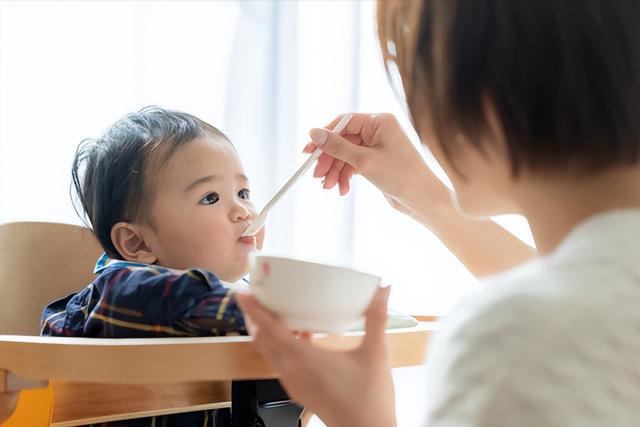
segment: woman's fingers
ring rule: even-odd
[[[311,335],[307,332],[292,333],[276,315],[260,305],[255,296],[248,294],[238,294],[238,301],[246,318],[250,319],[257,351],[279,372],[281,381],[291,398],[318,414],[329,425],[395,425],[393,385],[386,359],[384,340],[384,327],[388,289],[381,289],[376,293],[367,311],[367,334],[360,349],[349,352],[331,351],[318,348],[309,342]],[[356,396],[366,405],[344,405]]]
[[[333,134],[325,129],[311,129],[310,134],[312,141],[321,148],[324,153],[334,158],[348,163],[358,169],[366,153],[366,149],[350,142],[349,140],[340,135]],[[328,172],[328,167],[326,171]]]
[[[279,322],[279,317],[261,305],[253,294],[243,293],[236,294],[238,303],[243,312],[249,316],[254,326],[258,328],[265,326],[270,326]]]
[[[340,160],[334,159],[333,164],[326,176],[324,188],[332,188],[339,183],[340,195],[344,195],[348,193],[350,187],[349,182],[355,171],[353,166]],[[353,144],[357,145],[361,145],[363,141],[360,135],[345,134],[343,137]]]
[[[387,307],[391,286],[383,286],[378,289],[366,311],[366,321],[365,326],[366,334],[361,347],[362,351],[366,352],[371,351],[376,354],[380,353],[379,349],[384,346],[386,325],[387,321]]]
[[[306,153],[311,153],[318,147],[312,142],[310,142],[304,147],[303,152]]]
[[[350,184],[348,180],[347,181],[343,181],[339,179],[338,183],[339,187],[339,194],[342,196],[347,195],[350,189]]]
[[[347,164],[342,170],[338,179],[339,185],[340,195],[345,195],[349,192],[351,179],[355,173],[355,169],[351,166]]]
[[[313,176],[316,178],[325,177],[332,165],[335,160],[334,158],[328,155],[323,153],[319,157],[314,170]]]
[[[297,339],[277,316],[262,306],[252,294],[238,293],[237,298],[238,303],[246,319],[249,332],[253,336],[255,345],[257,346],[261,354],[271,363],[278,367],[277,362],[288,356],[287,349],[291,350],[296,344]]]
[[[338,182],[340,173],[345,165],[343,161],[338,160],[334,160],[332,165],[325,177],[323,188],[326,189],[330,189],[334,187]]]

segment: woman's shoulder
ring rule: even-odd
[[[534,409],[541,425],[557,422],[561,413],[572,419],[584,405],[591,405],[596,412],[607,409],[598,405],[605,404],[622,414],[628,409],[628,398],[634,391],[632,382],[640,321],[636,308],[640,305],[639,284],[609,265],[584,263],[576,268],[574,260],[548,257],[539,259],[514,270],[488,279],[483,290],[467,299],[442,322],[430,351],[431,370],[430,385],[441,398],[433,402],[432,417],[438,418],[438,412],[445,411],[454,416],[469,417],[472,410],[480,417],[500,414],[507,417],[516,415],[519,410]],[[540,393],[557,398],[564,405],[535,408]],[[609,386],[620,389],[622,398],[617,402],[609,402],[605,388]],[[593,390],[594,396],[577,393],[576,389]]]
[[[465,364],[469,358],[478,364],[483,354],[487,355],[484,368],[502,369],[510,364],[522,362],[521,355],[530,354],[544,347],[572,358],[573,349],[591,346],[597,347],[601,341],[609,342],[613,336],[620,336],[620,341],[638,335],[633,333],[633,327],[640,331],[640,318],[637,314],[637,308],[640,304],[640,283],[631,275],[625,274],[624,268],[607,263],[590,262],[584,258],[582,263],[576,263],[574,258],[549,256],[537,259],[510,271],[485,279],[481,289],[464,300],[442,321],[435,340],[434,348],[449,357],[451,348],[459,349],[460,363]]]
[[[550,274],[538,275],[541,268],[536,260],[513,271],[484,280],[481,288],[467,297],[446,316],[442,320],[437,331],[435,347],[441,342],[443,347],[454,343],[461,351],[468,347],[477,353],[486,348],[492,353],[495,349],[501,348],[494,360],[498,359],[500,354],[507,355],[525,348],[553,322],[560,322],[559,318],[574,298],[566,291],[552,285],[559,279]]]
[[[513,270],[485,279],[481,289],[461,303],[443,324],[443,330],[448,334],[478,337],[483,340],[486,334],[506,336],[505,340],[518,341],[518,336],[526,337],[527,341],[519,344],[527,347],[535,337],[543,337],[562,329],[585,330],[599,330],[606,326],[607,328],[624,327],[625,322],[638,323],[640,318],[631,319],[640,301],[640,283],[624,266],[614,263],[589,262],[588,258],[581,262],[571,259],[550,256],[532,261]]]

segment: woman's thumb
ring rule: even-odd
[[[385,332],[387,320],[387,308],[388,298],[391,290],[390,286],[379,287],[366,312],[366,322],[365,326],[366,334],[363,343],[364,348],[368,347],[379,348],[382,342],[385,338]]]
[[[310,130],[310,136],[313,142],[326,154],[337,159],[345,162],[351,165],[357,170],[359,166],[363,153],[364,148],[352,143],[343,137],[325,129],[315,128]]]

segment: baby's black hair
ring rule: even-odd
[[[154,188],[150,183],[156,177],[160,166],[177,150],[197,138],[205,135],[218,139],[229,140],[221,131],[192,115],[186,113],[164,109],[156,106],[148,106],[119,120],[107,129],[101,137],[82,140],[77,149],[72,166],[73,189],[82,207],[84,220],[89,222],[90,227],[108,256],[118,259],[123,259],[111,240],[111,230],[114,225],[121,221],[130,222],[148,220],[149,213],[146,209],[153,199]],[[78,213],[77,203],[73,203]]]

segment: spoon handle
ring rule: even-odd
[[[322,154],[322,150],[318,146],[308,158],[300,167],[275,194],[263,208],[255,219],[251,223],[244,232],[242,236],[252,236],[258,233],[265,223],[268,212],[299,178],[303,174],[304,174],[318,157]],[[333,133],[340,134],[353,117],[352,113],[344,115],[331,132]]]
[[[288,180],[277,192],[265,206],[261,212],[271,209],[271,208],[282,196],[297,180],[302,174],[304,174],[313,163],[320,155],[323,152],[318,147],[301,166]]]
[[[322,150],[320,148],[316,148],[312,154],[308,158],[292,176],[288,180],[276,193],[265,206],[260,213],[261,216],[263,212],[268,211],[297,180],[300,176],[304,174],[318,157],[322,154]],[[338,134],[342,132],[353,116],[352,113],[347,114],[339,121],[331,132]]]

